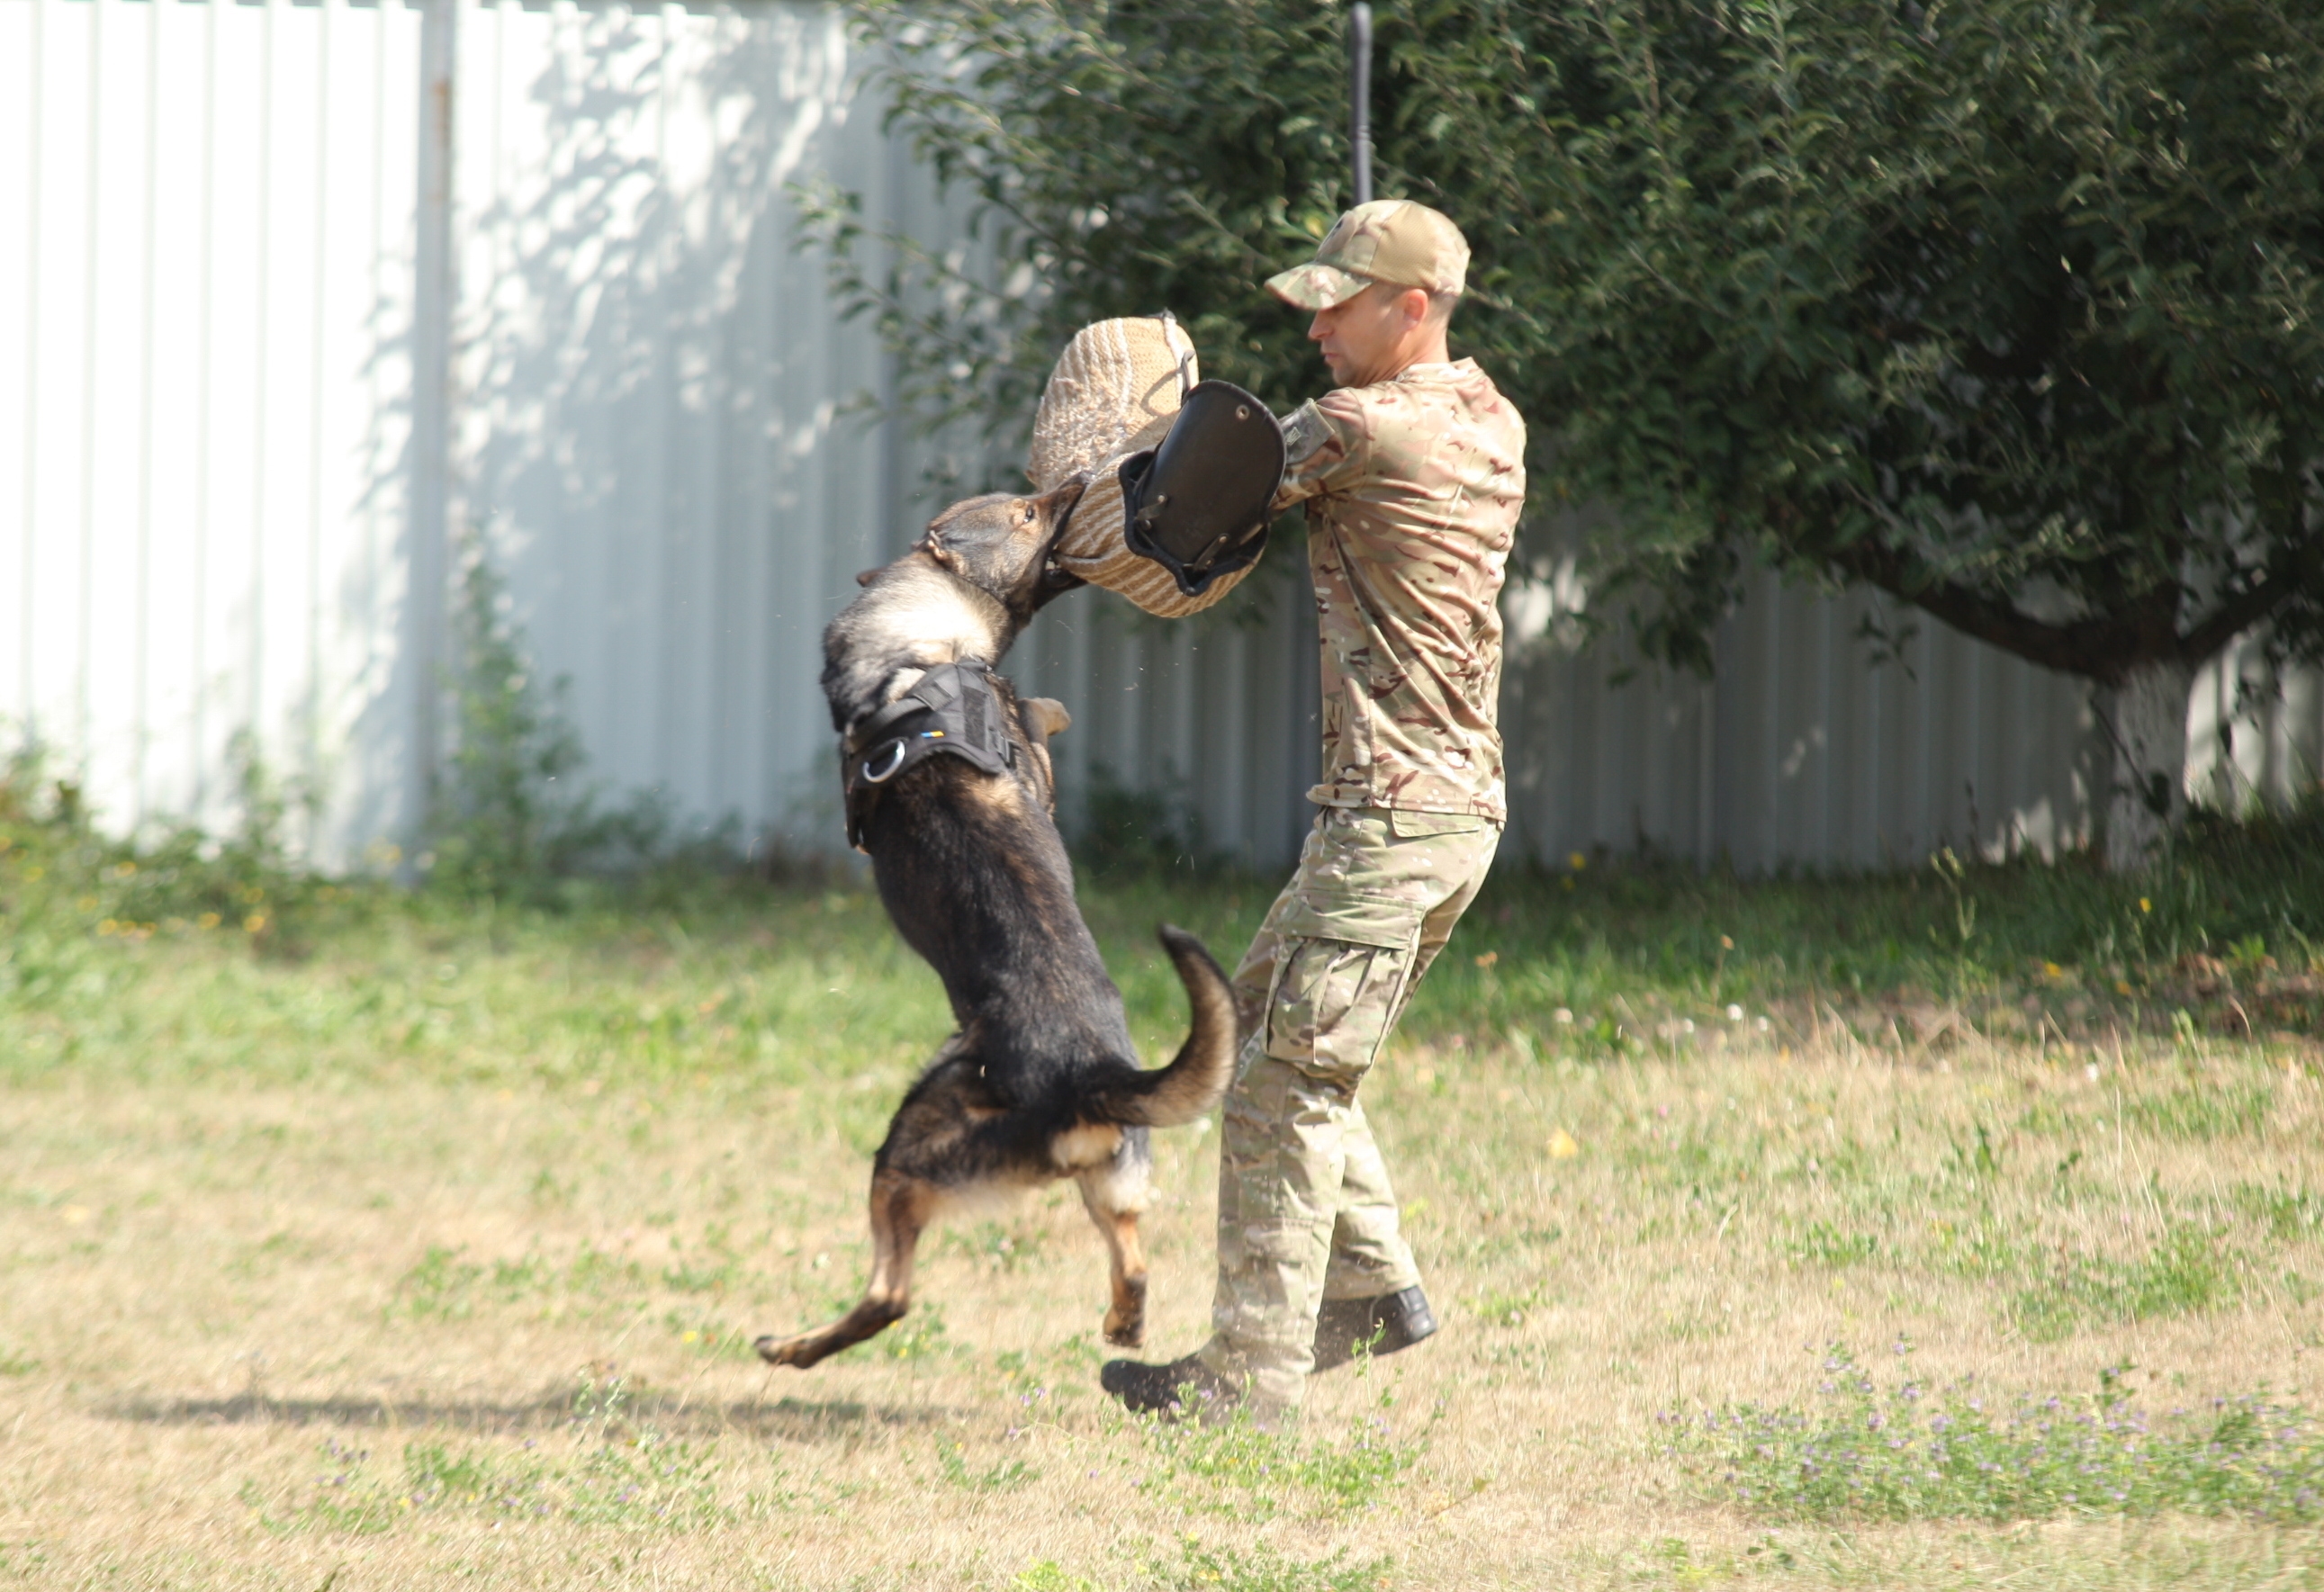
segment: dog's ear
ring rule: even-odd
[[[1042,497],[1046,511],[1053,517],[1061,519],[1070,515],[1094,480],[1094,471],[1085,471],[1068,477]]]
[[[947,510],[945,514],[929,522],[918,542],[915,544],[915,550],[925,553],[940,566],[955,574],[961,573],[959,555],[945,542],[944,528],[946,519],[958,508],[956,504],[954,510]]]
[[[1023,720],[1032,740],[1042,744],[1069,728],[1072,722],[1070,714],[1059,701],[1044,697],[1027,697],[1019,701]]]

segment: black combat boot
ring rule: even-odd
[[[1314,1344],[1314,1372],[1323,1372],[1353,1360],[1358,1346],[1369,1343],[1371,1357],[1384,1356],[1406,1348],[1436,1332],[1437,1325],[1421,1288],[1416,1285],[1394,1293],[1365,1299],[1323,1301],[1319,1311]]]
[[[1193,1413],[1207,1422],[1223,1418],[1241,1401],[1240,1390],[1210,1369],[1196,1354],[1160,1365],[1125,1360],[1106,1362],[1101,1372],[1101,1386],[1135,1413],[1157,1413],[1174,1422]]]

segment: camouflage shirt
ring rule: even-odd
[[[1289,464],[1277,509],[1305,503],[1322,647],[1322,781],[1308,793],[1315,804],[1507,816],[1501,743],[1496,722],[1503,631],[1497,603],[1525,496],[1524,421],[1472,361],[1415,365],[1379,384],[1339,390],[1296,410],[1285,424]]]

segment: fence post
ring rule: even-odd
[[[1371,166],[1372,145],[1370,129],[1372,11],[1369,4],[1358,0],[1351,8],[1349,23],[1351,145],[1353,204],[1369,204],[1373,197]]]
[[[435,797],[443,733],[440,719],[453,476],[453,327],[457,304],[456,253],[454,235],[457,13],[460,0],[429,0],[422,17],[418,208],[413,308],[410,511],[402,642],[413,695],[403,813],[406,840],[402,875],[410,883],[418,877],[416,856]]]

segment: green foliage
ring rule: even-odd
[[[53,997],[82,975],[89,939],[137,945],[158,937],[234,936],[263,950],[296,952],[310,930],[340,915],[368,892],[364,881],[335,882],[305,870],[291,859],[283,832],[292,804],[243,739],[233,749],[243,817],[230,833],[214,838],[189,825],[161,826],[140,837],[112,837],[95,827],[76,783],[52,775],[40,746],[21,746],[0,768],[0,916],[9,930],[0,949],[0,992],[35,1003]]]
[[[1108,765],[1093,764],[1084,818],[1074,847],[1078,860],[1096,874],[1119,877],[1164,870],[1185,874],[1201,871],[1216,859],[1205,838],[1199,810],[1183,796],[1182,781],[1170,778],[1157,787],[1134,787],[1120,781]]]
[[[94,834],[42,781],[6,785],[0,842],[0,1077],[197,1075],[217,1071],[279,1082],[388,1073],[581,1089],[668,1086],[709,1074],[741,1087],[789,1086],[836,1068],[901,1085],[949,1023],[940,989],[865,890],[677,866],[623,881],[570,879],[514,901],[250,865],[246,851],[138,843]],[[1510,1045],[1542,1063],[1600,1063],[1706,1045],[1715,1035],[1802,1044],[1842,1017],[1868,1044],[1942,1043],[1947,1021],[1990,1034],[2085,1040],[2116,1024],[2180,1035],[2194,1065],[2209,1035],[2324,1032],[2324,815],[2315,811],[2236,824],[2200,814],[2158,876],[2129,882],[2071,863],[1968,864],[1950,884],[1929,871],[1752,880],[1647,860],[1547,873],[1517,863],[1497,872],[1415,996],[1395,1041]],[[1130,867],[1085,875],[1080,897],[1147,1055],[1166,1054],[1185,1035],[1185,992],[1150,937],[1157,920],[1185,924],[1230,962],[1250,939],[1280,880],[1193,869]],[[2126,1126],[2166,1138],[2265,1131],[2260,1093],[2224,1091],[2196,1072],[2129,1106]],[[1719,1136],[1674,1123],[1669,1135],[1621,1146],[1656,1182],[1730,1183],[1751,1170]],[[868,1153],[890,1097],[870,1088],[832,1098],[835,1128]],[[688,1250],[670,1286],[715,1292],[724,1256]],[[534,1186],[544,1207],[568,1198],[569,1173],[541,1164]],[[1976,922],[1966,943],[1954,928],[1966,904]]]
[[[1483,1035],[1521,1031],[1534,1043],[1609,1056],[1631,1043],[1668,1043],[1641,996],[1655,989],[1701,1025],[1729,1026],[1726,1008],[1739,1007],[1748,1026],[1773,1003],[1818,989],[1849,998],[1903,1001],[1919,993],[1979,1007],[1978,1026],[2055,1020],[2062,1029],[2103,1016],[2163,1029],[2182,1011],[2193,1030],[2246,1027],[2227,1002],[2237,1001],[2256,1028],[2310,1032],[2324,1025],[2318,957],[2324,950],[2324,808],[2238,824],[2200,813],[2158,871],[2139,879],[2107,876],[2081,859],[1965,865],[1958,879],[1930,872],[1811,876],[1757,882],[1646,860],[1554,876],[1521,865],[1498,870],[1462,925],[1458,940],[1416,991],[1408,1023]],[[2190,1098],[2140,1106],[2141,1123],[2177,1137],[2251,1131],[2264,1104],[2257,1096]],[[2266,954],[2239,961],[2218,953],[2254,935]],[[2030,1001],[2042,1018],[2001,1009]]]
[[[1512,1329],[1523,1327],[1530,1316],[1541,1307],[1548,1296],[1548,1288],[1537,1283],[1518,1290],[1490,1293],[1468,1302],[1470,1308],[1478,1320],[1494,1326]]]
[[[582,780],[586,753],[565,711],[567,681],[543,684],[535,677],[504,582],[480,545],[464,559],[453,614],[454,660],[447,675],[456,709],[454,738],[429,818],[428,884],[461,896],[556,901],[570,895],[560,887],[578,875],[632,875],[658,865],[725,861],[734,849],[728,835],[687,851],[672,844],[668,812],[649,792],[612,810]]]
[[[88,938],[128,943],[235,937],[280,958],[305,955],[318,937],[369,919],[397,895],[369,869],[394,869],[403,854],[384,844],[363,860],[364,870],[334,879],[300,859],[290,836],[314,808],[316,792],[276,777],[244,734],[230,748],[240,815],[231,828],[214,834],[189,823],[155,824],[131,836],[99,829],[77,783],[57,772],[38,743],[21,743],[0,765],[0,913],[10,931],[0,954],[0,992],[39,1000],[86,973]],[[683,897],[697,902],[733,885],[741,852],[731,826],[688,839],[673,834],[666,812],[648,795],[612,808],[579,778],[586,759],[563,709],[563,683],[545,687],[533,676],[500,578],[480,552],[465,564],[455,615],[456,658],[446,680],[454,699],[456,731],[418,864],[424,885],[449,906],[495,902],[570,910],[618,902],[632,907]]]
[[[2310,1525],[2324,1518],[2324,1431],[2301,1408],[2250,1395],[2152,1413],[2132,1402],[2125,1371],[2106,1371],[2097,1394],[2072,1398],[1990,1394],[1969,1381],[1931,1390],[1905,1373],[1884,1387],[1837,1344],[1827,1354],[1821,1401],[1811,1407],[1732,1405],[1692,1418],[1660,1416],[1682,1452],[1715,1466],[1717,1487],[1756,1513],[1783,1520],[2040,1519],[2062,1514],[2143,1516],[2172,1512]]]
[[[1875,0],[1809,7],[1789,0],[1500,0],[1380,8],[1375,92],[1379,191],[1434,202],[1464,225],[1476,253],[1455,351],[1478,356],[1535,422],[1535,505],[1614,504],[1597,567],[1632,591],[1649,650],[1707,668],[1707,632],[1756,564],[1881,586],[1971,633],[2049,666],[2112,682],[2144,661],[2195,661],[2263,618],[2285,652],[2324,647],[2324,538],[2315,473],[2324,429],[2324,29],[2298,0],[1996,0],[1969,7]],[[998,271],[906,250],[895,272],[876,271],[860,206],[830,193],[807,205],[840,253],[837,284],[905,360],[908,400],[1013,433],[1065,336],[1089,318],[1172,308],[1193,329],[1210,369],[1282,401],[1319,384],[1300,318],[1258,291],[1262,277],[1297,259],[1345,202],[1342,8],[1281,0],[1090,5],[993,0],[929,9],[863,0],[861,26],[890,52],[893,118],[972,204]]]
[[[1344,162],[1341,22],[1335,7],[1280,3],[1092,6],[987,0],[929,10],[873,1],[858,8],[863,29],[890,54],[891,117],[945,181],[974,197],[974,224],[999,257],[998,272],[869,230],[858,196],[835,191],[805,196],[809,216],[837,248],[836,285],[855,313],[869,313],[903,361],[903,400],[934,419],[974,419],[1002,433],[1020,435],[1063,339],[1091,317],[1172,309],[1195,336],[1206,371],[1279,398],[1303,392],[1314,378],[1298,317],[1252,296],[1256,281],[1312,248],[1341,207]],[[887,274],[871,263],[874,241],[902,250],[902,269]]]

